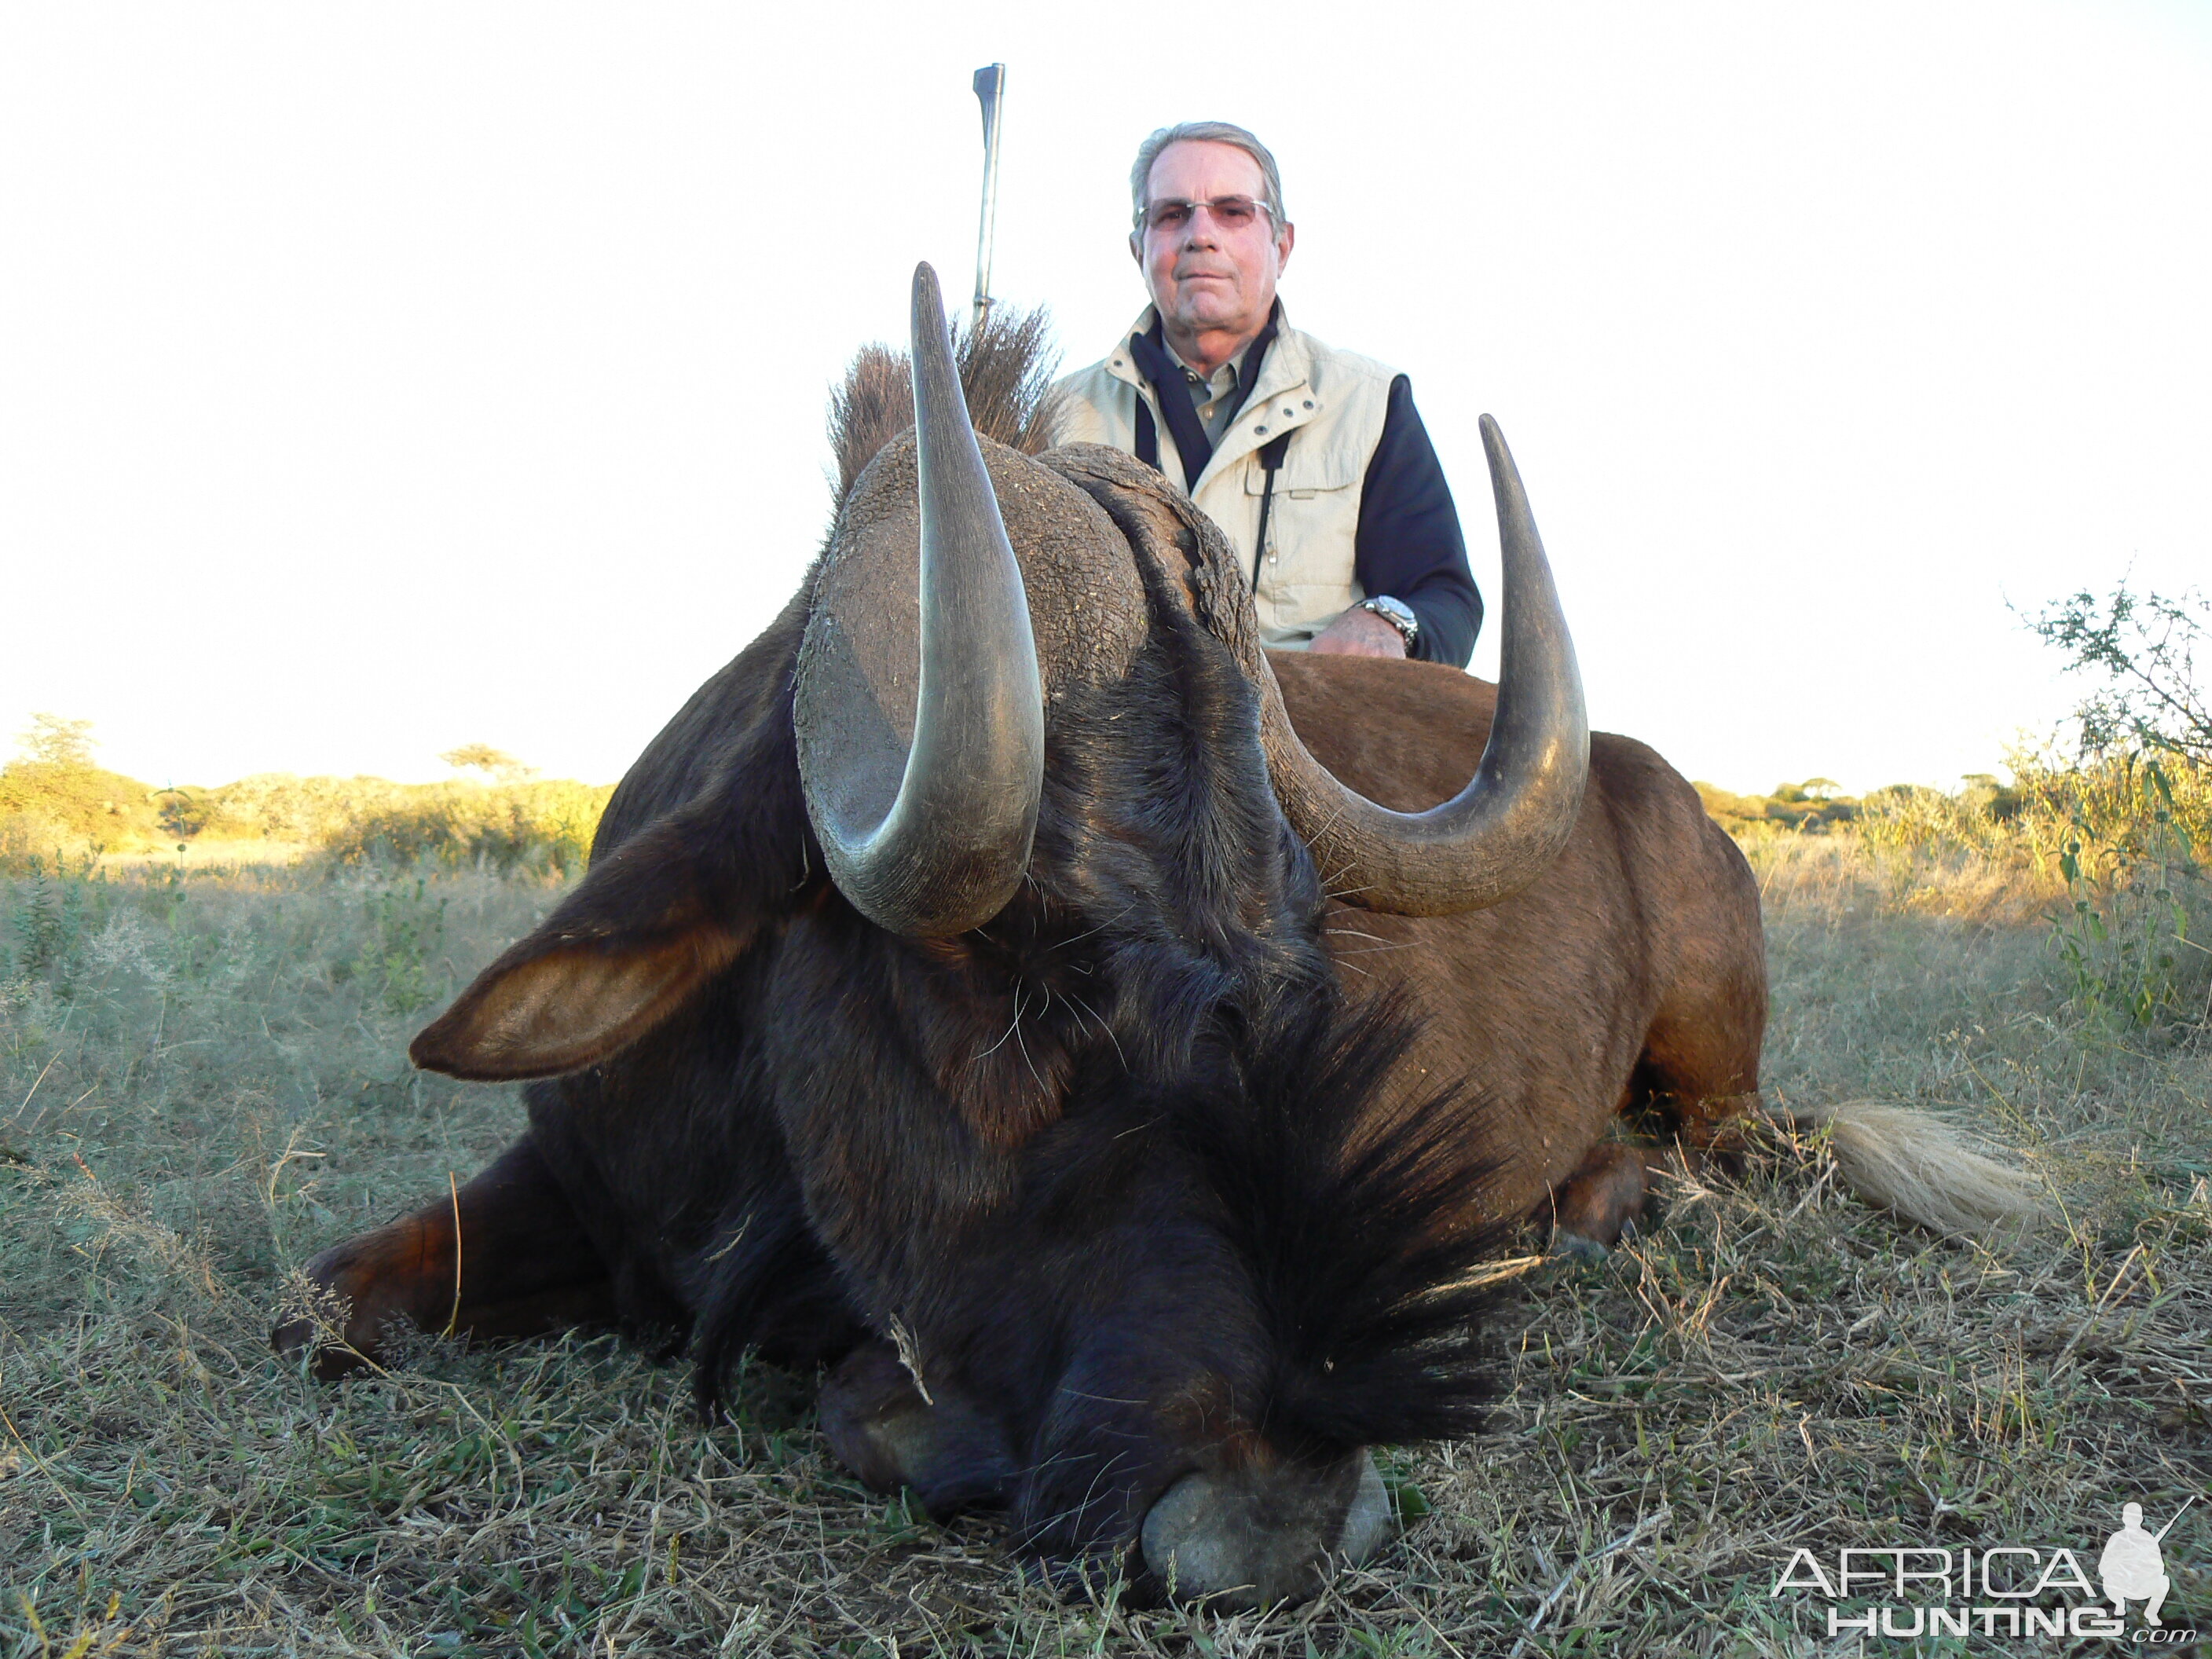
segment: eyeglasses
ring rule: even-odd
[[[1205,209],[1222,230],[1234,232],[1249,228],[1260,215],[1266,214],[1272,223],[1275,211],[1267,201],[1243,195],[1229,195],[1202,201],[1162,198],[1148,204],[1139,216],[1139,223],[1149,232],[1176,232],[1188,225],[1197,210]]]

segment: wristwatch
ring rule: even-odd
[[[1411,608],[1397,599],[1386,595],[1376,595],[1362,600],[1358,607],[1376,614],[1394,627],[1402,637],[1406,653],[1409,657],[1413,656],[1419,631],[1419,619]]]

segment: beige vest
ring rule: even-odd
[[[1259,379],[1191,493],[1195,503],[1224,531],[1250,574],[1267,478],[1257,452],[1285,431],[1296,431],[1276,479],[1255,601],[1265,644],[1300,650],[1341,612],[1366,596],[1353,574],[1356,532],[1365,471],[1382,434],[1394,370],[1364,357],[1335,349],[1289,326],[1285,316],[1263,361]],[[1137,399],[1151,408],[1164,471],[1172,483],[1182,480],[1179,455],[1154,393],[1144,382],[1127,343],[1129,334],[1150,330],[1156,314],[1149,307],[1106,359],[1060,381],[1064,402],[1056,441],[1098,442],[1134,453]]]

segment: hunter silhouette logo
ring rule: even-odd
[[[2160,1542],[2195,1499],[2193,1494],[2157,1534],[2146,1533],[2142,1526],[2142,1509],[2139,1504],[2129,1503],[2123,1509],[2123,1528],[2110,1535],[2100,1560],[2100,1575],[2106,1596],[2118,1615],[2124,1619],[2127,1601],[2141,1598],[2146,1603],[2142,1611],[2146,1625],[2161,1625],[2160,1610],[2172,1582],[2165,1571]]]
[[[1909,1639],[1926,1636],[2124,1638],[2131,1646],[2161,1649],[2188,1646],[2197,1639],[2197,1631],[2166,1624],[2163,1616],[2172,1583],[2161,1546],[2178,1522],[2197,1500],[2193,1495],[2154,1533],[2145,1527],[2142,1504],[2130,1501],[2121,1510],[2122,1527],[2108,1535],[2096,1565],[2102,1597],[2074,1550],[2010,1544],[1960,1549],[1924,1547],[1846,1547],[1836,1552],[1832,1568],[1808,1549],[1796,1550],[1769,1591],[1771,1598],[1790,1591],[1815,1591],[1826,1602],[1826,1633]],[[2127,1615],[2130,1602],[2140,1603],[2141,1624],[2130,1630]],[[1837,1603],[1859,1601],[1862,1610],[1845,1613]]]

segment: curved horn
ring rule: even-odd
[[[802,784],[811,820],[837,888],[862,914],[884,928],[911,937],[946,937],[986,923],[1013,896],[1029,863],[1043,778],[1043,699],[1026,594],[957,380],[934,270],[922,263],[914,276],[911,327],[920,503],[919,676],[912,740],[902,766],[878,711],[849,706],[850,681],[801,669],[793,700]]]
[[[1287,818],[1310,844],[1333,892],[1368,908],[1407,915],[1449,915],[1492,906],[1532,883],[1562,849],[1576,823],[1587,777],[1589,738],[1575,653],[1516,465],[1496,421],[1486,414],[1480,422],[1497,505],[1503,556],[1503,641],[1499,690],[1492,731],[1474,777],[1456,797],[1426,811],[1404,814],[1380,806],[1342,784],[1309,752],[1292,728],[1262,653],[1262,733],[1269,769]]]

